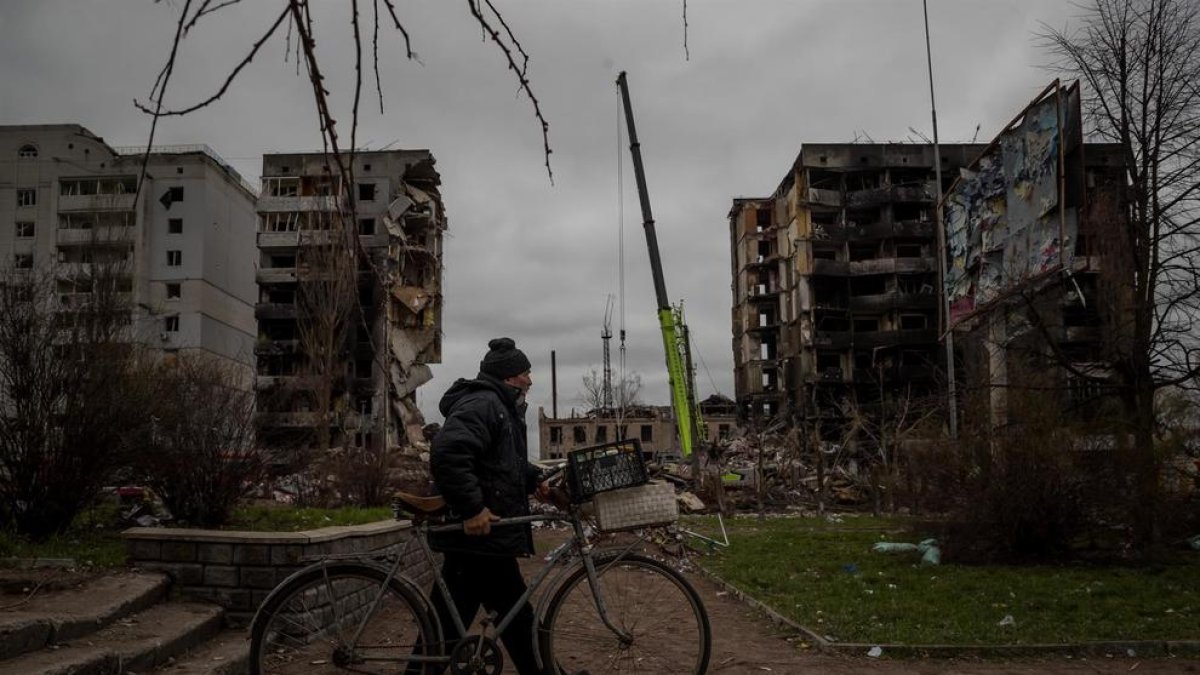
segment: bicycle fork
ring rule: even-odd
[[[603,624],[617,636],[622,645],[632,644],[634,636],[614,625],[609,617],[606,604],[599,586],[599,576],[591,554],[591,544],[581,547],[581,556],[597,610]],[[576,521],[575,525],[578,541],[586,541],[583,537],[582,525]],[[616,564],[629,550],[618,554],[609,565]]]

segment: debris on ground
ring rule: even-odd
[[[702,512],[706,507],[705,502],[698,497],[694,493],[685,490],[677,494],[676,498],[681,509],[691,512]]]
[[[888,553],[918,552],[922,554],[921,565],[940,565],[940,550],[935,539],[930,538],[922,541],[918,544],[890,542],[876,542],[872,548],[875,552]]]

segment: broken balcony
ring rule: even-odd
[[[135,207],[135,194],[131,193],[123,194],[107,194],[73,195],[62,194],[58,195],[57,209],[60,213],[70,211],[116,211],[125,210],[132,211]]]
[[[848,263],[848,270],[850,275],[871,275],[901,273],[928,272],[936,270],[934,257],[925,258],[885,258],[855,261]]]
[[[256,210],[261,213],[293,211],[300,212],[335,212],[339,209],[340,201],[339,197],[332,195],[286,196],[275,196],[264,194],[256,201]]]
[[[851,297],[849,303],[850,310],[857,312],[881,312],[901,308],[919,308],[930,309],[936,307],[937,298],[931,294],[925,294],[894,292],[884,292],[886,293],[856,295]]]
[[[840,190],[816,188],[809,188],[807,194],[807,202],[812,205],[839,207],[843,206],[843,196]]]
[[[938,339],[937,331],[933,329],[918,329],[914,330],[886,330],[857,332],[853,334],[852,343],[855,348],[864,349],[899,346],[936,344]]]
[[[850,263],[846,261],[814,258],[812,262],[812,274],[816,275],[839,276],[847,276],[850,272]]]
[[[259,320],[270,320],[274,319],[293,320],[298,316],[295,303],[273,302],[263,302],[255,305],[255,317]]]

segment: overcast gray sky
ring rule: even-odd
[[[607,296],[618,293],[618,161],[624,162],[627,368],[643,375],[646,402],[668,403],[663,355],[628,148],[618,148],[617,73],[627,70],[670,296],[684,302],[701,368],[697,377],[701,398],[716,391],[732,397],[729,240],[726,216],[733,197],[770,195],[805,142],[898,141],[914,138],[909,126],[931,136],[921,0],[689,0],[688,60],[684,60],[682,0],[494,0],[531,57],[529,76],[549,122],[555,185],[546,179],[539,126],[496,47],[484,41],[463,0],[395,0],[421,63],[405,61],[399,33],[384,30],[379,50],[385,112],[380,116],[371,83],[358,136],[360,148],[429,148],[437,159],[449,221],[445,251],[444,360],[418,397],[429,421],[440,421],[436,402],[455,377],[474,375],[489,336],[511,335],[535,364],[529,429],[536,435],[536,407],[550,408],[550,352],[557,349],[560,415],[577,406],[582,374],[601,364],[601,329]],[[80,123],[116,146],[145,143],[150,121],[131,102],[145,99],[166,57],[182,0],[3,0],[0,4],[0,124]],[[928,0],[941,139],[951,141],[987,140],[1051,79],[1033,34],[1043,21],[1061,29],[1077,11],[1067,0]],[[156,144],[207,143],[251,181],[258,181],[263,153],[317,150],[320,142],[309,84],[286,57],[282,34],[265,48],[220,102],[192,115],[161,122]],[[166,103],[182,107],[210,94],[283,6],[278,0],[246,0],[201,24],[185,43]],[[353,68],[347,2],[316,2],[318,47],[343,134],[348,134]]]

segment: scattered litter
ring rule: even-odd
[[[1005,615],[997,625],[1002,627],[1007,626],[1012,626],[1016,624],[1014,617],[1010,614]]]
[[[1132,658],[1137,656],[1135,655],[1137,655],[1135,650],[1131,648],[1128,648],[1126,652],[1127,656]]]
[[[922,541],[918,544],[891,542],[876,542],[872,547],[872,551],[884,553],[918,552],[922,554],[921,565],[940,565],[940,551],[936,539],[930,538]]]
[[[1193,550],[1200,551],[1200,534],[1198,534],[1188,539],[1188,541]]]
[[[873,545],[872,549],[877,552],[885,553],[906,552],[914,552],[918,550],[917,544],[905,543],[882,542],[878,542]]]
[[[854,563],[848,563],[841,566],[841,570],[849,574],[858,574],[859,570],[858,566]]]
[[[872,646],[867,652],[866,656],[873,658],[878,658],[882,656],[883,651],[880,646]]]

